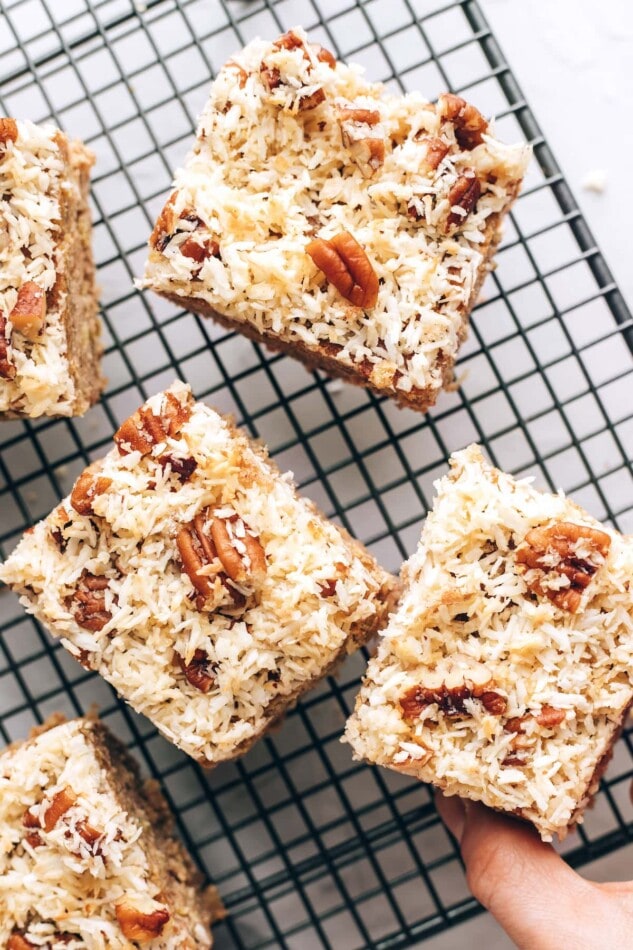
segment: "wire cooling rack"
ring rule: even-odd
[[[425,0],[151,0],[145,4],[121,0],[8,0],[0,5],[0,89],[3,114],[54,120],[70,134],[83,137],[98,155],[93,188],[95,246],[106,329],[108,392],[85,419],[69,422],[5,423],[0,430],[0,543],[6,555],[25,528],[54,507],[85,463],[107,450],[113,430],[145,398],[178,376],[191,382],[197,396],[236,417],[267,442],[281,467],[293,469],[304,492],[366,543],[386,567],[395,570],[415,546],[436,478],[445,472],[448,453],[478,439],[497,465],[550,487],[563,487],[596,516],[633,533],[633,479],[627,460],[633,454],[633,320],[476,2]],[[318,375],[133,288],[132,277],[141,273],[149,230],[168,188],[172,171],[185,154],[212,75],[232,53],[255,35],[273,36],[299,22],[320,42],[367,67],[369,75],[397,89],[421,89],[431,98],[448,88],[466,93],[484,113],[497,115],[498,135],[509,141],[527,138],[535,144],[535,158],[459,362],[460,389],[441,395],[436,408],[424,417]],[[202,867],[219,886],[230,916],[217,930],[217,946],[222,948],[404,948],[476,913],[454,846],[438,821],[428,790],[408,778],[355,764],[339,737],[365,662],[360,654],[307,696],[282,727],[241,760],[208,774],[157,736],[147,721],[129,711],[101,680],[85,672],[26,615],[6,589],[0,599],[0,731],[9,742],[57,709],[74,716],[98,701],[107,724],[134,748],[146,771],[162,780],[183,836]],[[587,824],[569,840],[564,853],[576,866],[630,842],[633,831],[626,791],[633,770],[631,737],[624,735]]]

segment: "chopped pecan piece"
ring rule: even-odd
[[[5,149],[8,142],[16,143],[18,136],[18,131],[15,119],[8,117],[0,117],[0,147]]]
[[[44,324],[46,315],[46,294],[34,281],[27,281],[19,288],[17,301],[9,316],[14,329],[31,341],[36,339]]]
[[[564,710],[547,705],[543,705],[540,713],[535,716],[536,721],[541,727],[551,729],[561,724],[566,719],[566,714]]]
[[[75,511],[82,515],[89,515],[93,514],[92,504],[96,496],[105,493],[112,483],[112,479],[96,475],[100,467],[92,465],[87,467],[74,484],[70,497],[70,502]]]
[[[333,69],[336,69],[337,62],[335,57],[329,49],[317,44],[313,44],[312,49],[319,61],[325,63]]]
[[[475,107],[468,103],[462,98],[447,92],[439,97],[437,109],[439,116],[454,123],[456,140],[463,150],[472,150],[483,142],[483,134],[488,130],[488,122]]]
[[[138,451],[142,454],[148,454],[156,444],[164,442],[167,438],[176,436],[189,418],[191,413],[191,406],[189,402],[184,405],[169,391],[165,396],[158,416],[154,415],[151,408],[144,406],[125,421],[114,435],[114,440],[118,447],[119,451],[122,455],[128,454],[133,451]]]
[[[0,310],[0,378],[12,380],[16,375],[16,368],[11,358],[11,350],[10,339],[7,335],[7,321],[5,316]]]
[[[340,577],[332,577],[318,584],[322,598],[328,598],[333,596],[336,592],[336,584]],[[334,566],[341,575],[345,570],[345,565],[340,562],[336,562]]]
[[[81,577],[79,586],[71,598],[71,604],[74,608],[73,617],[78,624],[86,629],[96,632],[101,631],[112,618],[112,613],[106,609],[105,592],[109,585],[108,578],[101,576],[97,576],[85,571]]]
[[[589,585],[593,576],[606,559],[611,545],[611,538],[607,533],[587,526],[561,521],[552,525],[534,528],[527,533],[523,543],[516,551],[516,562],[524,568],[527,587],[535,594],[546,597],[561,609],[574,614],[578,609],[583,592]]]
[[[185,663],[184,657],[177,653],[175,655],[177,662],[189,683],[197,689],[206,694],[212,689],[216,682],[215,676],[212,670],[212,664],[207,654],[202,649],[196,649],[192,658],[189,663]]]
[[[346,300],[363,309],[371,309],[376,305],[379,291],[379,280],[365,251],[349,232],[343,231],[328,239],[319,238],[307,245],[306,251],[316,265]]]
[[[22,823],[25,828],[41,828],[41,824],[39,818],[32,813],[30,809],[27,809],[23,816]]]
[[[44,842],[40,834],[36,830],[26,835],[24,840],[34,849],[43,846]]]
[[[188,237],[179,245],[180,253],[185,257],[191,258],[191,260],[201,264],[209,257],[220,257],[220,246],[217,241],[209,239],[201,242],[192,237]]]
[[[6,950],[32,950],[37,946],[25,938],[24,935],[18,933],[14,933],[9,936],[6,946]]]
[[[149,913],[144,913],[132,905],[126,902],[122,902],[115,905],[115,914],[123,935],[129,940],[142,942],[151,940],[160,936],[170,919],[170,912],[165,908],[159,908]]]
[[[429,674],[428,686],[419,685],[412,687],[404,693],[400,700],[400,705],[405,719],[416,719],[428,705],[437,704],[439,711],[450,718],[457,718],[469,714],[466,703],[477,699],[489,714],[497,716],[503,715],[507,706],[507,698],[495,690],[490,689],[491,679],[487,671],[480,667],[474,667],[465,672],[454,671],[448,674],[444,680],[438,675]]]
[[[322,88],[318,88],[309,94],[301,93],[298,94],[298,111],[307,111],[315,108],[325,101],[326,96]]]
[[[168,463],[171,467],[171,470],[178,478],[183,485],[189,481],[196,469],[198,464],[194,458],[190,457],[180,458],[169,455],[164,455],[160,457],[160,463],[164,468]]]
[[[59,820],[76,802],[77,796],[69,786],[66,786],[54,795],[44,815],[43,822],[43,827],[46,832],[50,832],[55,826]]]
[[[260,68],[261,78],[270,92],[284,84],[296,94],[295,100],[298,111],[305,111],[313,109],[325,101],[325,91],[320,87],[309,93],[304,92],[304,87],[297,89],[294,83],[286,82],[277,66],[268,64],[264,62]],[[289,50],[302,49],[304,58],[308,64],[308,73],[312,72],[314,61],[310,56],[310,51],[317,60],[328,63],[333,69],[336,64],[332,54],[322,48],[306,44],[303,39],[291,30],[279,37],[273,44],[273,50]]]
[[[425,146],[425,152],[422,164],[425,169],[429,171],[435,171],[439,165],[449,152],[449,145],[440,138],[431,136],[423,138],[422,142]]]
[[[281,72],[275,67],[262,66],[260,72],[264,83],[270,92],[282,85],[281,84]]]
[[[379,110],[372,110],[350,106],[337,106],[337,113],[341,131],[343,144],[347,148],[359,167],[364,177],[368,178],[372,176],[384,162],[386,152],[384,138],[379,137],[374,133],[374,128],[380,121],[381,116]]]
[[[93,855],[97,856],[101,854],[100,840],[103,836],[101,832],[96,829],[83,819],[77,823],[76,828],[79,835],[85,841]]]
[[[451,210],[448,215],[446,229],[447,231],[464,223],[466,217],[474,208],[481,194],[481,187],[477,177],[469,177],[465,175],[461,175],[453,185],[448,194]],[[456,207],[463,208],[465,215],[452,209]]]

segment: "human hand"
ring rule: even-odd
[[[610,950],[630,950],[633,946],[633,881],[617,883],[597,883],[586,880],[571,869],[549,844],[544,843],[529,825],[493,812],[480,804],[438,794],[436,803],[440,816],[459,843],[466,870],[468,886],[476,899],[488,909],[520,950],[596,950],[601,947]]]

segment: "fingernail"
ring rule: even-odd
[[[437,809],[444,823],[453,836],[460,842],[464,831],[466,816],[466,810],[463,800],[455,796],[446,796],[440,792],[436,792],[435,797],[435,801]]]

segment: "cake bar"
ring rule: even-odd
[[[141,946],[154,950],[198,950],[212,947],[210,924],[215,909],[221,915],[219,900],[214,888],[206,888],[181,843],[174,837],[169,809],[155,782],[142,782],[135,762],[101,722],[89,719],[66,721],[56,715],[27,741],[10,746],[0,757],[0,945],[8,950],[84,950],[121,950]]]
[[[563,836],[579,821],[597,789],[633,697],[633,542],[600,523],[561,494],[541,494],[526,480],[517,481],[486,463],[478,448],[473,446],[453,456],[450,474],[437,484],[437,498],[424,526],[419,548],[403,568],[404,595],[382,638],[376,657],[372,660],[345,735],[358,757],[417,777],[442,789],[445,794],[470,798],[531,821],[545,840]]]
[[[219,72],[198,125],[197,138],[153,231],[144,279],[140,283],[174,302],[318,368],[423,412],[434,403],[441,388],[452,381],[455,357],[499,238],[502,218],[517,195],[529,155],[526,145],[506,146],[495,138],[487,120],[460,97],[445,93],[434,106],[416,92],[403,96],[387,93],[380,84],[367,82],[358,67],[338,63],[330,52],[310,42],[299,27],[273,42],[253,41]]]
[[[78,141],[69,141],[63,133],[51,126],[38,126],[30,122],[0,117],[0,418],[83,415],[97,399],[105,382],[100,370],[101,345],[95,273],[91,245],[91,223],[88,202],[89,174],[95,156]]]
[[[281,475],[263,451],[214,411],[194,401],[187,385],[177,383],[150,400],[115,433],[115,447],[79,477],[70,496],[24,538],[0,570],[0,578],[22,595],[22,602],[87,668],[98,670],[137,711],[146,714],[166,737],[206,766],[240,755],[307,689],[383,625],[399,586],[354,539],[319,514],[312,504],[298,497],[289,475]]]

